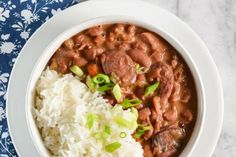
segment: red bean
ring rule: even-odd
[[[145,121],[149,119],[149,117],[151,114],[151,110],[147,107],[144,108],[140,110],[139,111],[138,119],[141,121]]]

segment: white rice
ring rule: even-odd
[[[52,156],[63,157],[143,157],[143,150],[141,146],[130,134],[133,133],[137,126],[133,126],[132,128],[128,129],[117,124],[114,120],[114,116],[121,116],[127,119],[129,119],[132,113],[128,110],[123,110],[119,104],[113,107],[97,92],[91,93],[85,84],[81,82],[77,78],[70,74],[68,74],[61,76],[55,71],[51,70],[48,67],[42,74],[37,84],[36,89],[37,94],[33,112],[35,117],[37,126],[41,131],[42,139],[47,149],[51,152]],[[99,132],[103,132],[105,124],[111,127],[111,134],[104,141],[93,135]],[[112,153],[109,153],[104,150],[104,146],[113,142],[117,142],[121,143],[121,147]],[[98,119],[90,130],[87,126],[87,114],[89,113],[95,114],[100,118]],[[120,132],[124,132],[128,135],[124,138],[120,137]]]

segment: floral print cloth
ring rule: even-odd
[[[79,0],[1,0],[0,3],[0,66],[0,138],[0,157],[18,157],[17,153],[14,148],[8,130],[6,116],[6,95],[7,87],[11,70],[18,55],[21,49],[26,42],[33,33],[38,28],[46,21],[52,16],[58,12],[66,8],[79,2]]]

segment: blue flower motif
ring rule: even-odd
[[[9,0],[7,1],[0,1],[0,29],[1,33],[0,38],[0,138],[0,157],[16,157],[18,156],[15,150],[10,137],[8,130],[6,116],[6,95],[7,87],[11,70],[20,51],[23,46],[36,29],[40,27],[45,21],[58,12],[66,8],[79,2],[79,0]]]

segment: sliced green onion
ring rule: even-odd
[[[115,73],[112,72],[110,76],[110,80],[114,83],[116,84],[118,79]]]
[[[142,101],[138,99],[125,99],[121,104],[121,105],[124,109],[128,109],[127,108],[136,106],[142,103]]]
[[[138,116],[138,110],[136,108],[132,107],[131,108],[131,114],[132,112],[137,119]]]
[[[140,124],[136,130],[136,132],[134,136],[135,138],[139,138],[147,131],[152,129],[152,126],[148,125],[150,126],[141,125]]]
[[[122,96],[121,91],[119,84],[116,84],[113,88],[112,92],[116,100],[119,101],[120,100]]]
[[[97,91],[104,92],[113,88],[114,86],[114,84],[113,83],[109,83],[102,86],[100,86],[96,89],[99,90]]]
[[[106,125],[105,124],[104,133],[105,133],[109,135],[111,134],[111,131],[110,126]]]
[[[96,84],[92,81],[91,77],[88,75],[86,79],[86,83],[89,88],[92,92],[95,92],[96,88]]]
[[[88,113],[87,116],[87,127],[90,129],[93,127],[94,123],[98,118],[96,114],[90,113]]]
[[[145,96],[146,96],[152,93],[158,88],[159,84],[159,82],[157,82],[153,84],[146,88],[145,93],[144,97]]]
[[[120,134],[120,138],[124,138],[128,135],[124,132],[121,132]]]
[[[107,151],[107,152],[111,153],[115,151],[122,146],[121,145],[119,142],[115,142],[110,144],[109,144],[105,146],[105,151]]]
[[[96,132],[91,135],[97,139],[102,140],[106,140],[109,136],[111,134],[111,130],[109,126],[107,125],[105,125],[104,130],[101,132]]]
[[[79,77],[82,77],[83,76],[83,72],[80,67],[79,67],[75,65],[74,65],[70,67],[70,69],[73,73]]]
[[[109,83],[110,83],[110,81],[109,76],[108,76],[104,74],[98,74],[92,78],[93,82],[96,84]]]
[[[136,131],[136,133],[134,135],[135,138],[139,138],[146,132],[143,130],[140,130]]]
[[[135,72],[138,74],[142,74],[146,72],[147,72],[147,68],[146,70],[145,68],[140,66],[139,64],[135,64]]]
[[[115,116],[117,117],[114,117],[115,122],[120,125],[129,129],[132,129],[132,127],[134,124],[130,121],[129,121],[124,118],[120,116]]]

